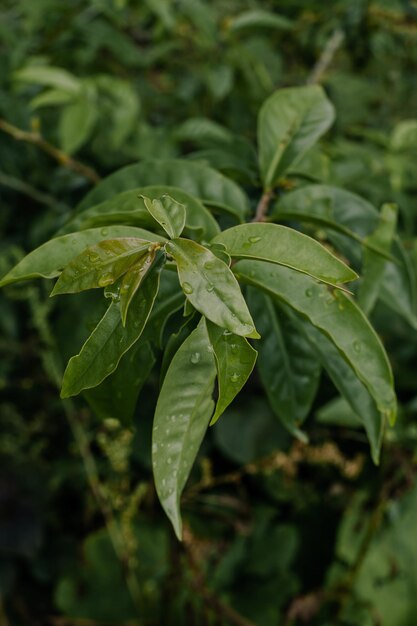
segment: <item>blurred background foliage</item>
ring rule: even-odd
[[[46,284],[15,286],[0,294],[0,623],[5,626],[134,625],[347,626],[415,626],[417,611],[417,485],[416,481],[417,409],[417,319],[415,311],[417,152],[417,3],[412,0],[297,0],[71,0],[1,0],[0,9],[0,274],[57,230],[94,182],[117,168],[143,158],[182,156],[209,164],[244,185],[257,185],[255,140],[256,115],[263,100],[277,88],[320,81],[337,109],[337,121],[321,146],[311,151],[285,183],[290,190],[297,179],[336,185],[359,194],[377,206],[390,201],[399,205],[400,225],[410,270],[407,284],[394,284],[395,297],[378,303],[372,318],[387,347],[394,369],[401,407],[398,424],[387,435],[380,468],[372,465],[364,435],[325,376],[308,422],[309,446],[294,442],[270,412],[259,381],[255,379],[206,438],[182,505],[187,522],[184,546],[177,542],[156,500],[150,470],[150,429],[158,382],[157,366],[142,391],[132,421],[119,421],[115,401],[113,414],[103,420],[83,403],[60,402],[56,385],[61,373],[55,344],[65,356],[74,352],[89,325],[87,300],[49,302]]]

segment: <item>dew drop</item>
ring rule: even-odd
[[[213,261],[208,261],[204,263],[204,268],[209,270],[214,268],[215,265]]]
[[[224,330],[223,335],[224,336],[226,337],[234,333],[231,332],[233,331],[228,330]]]
[[[176,420],[176,416],[174,413],[170,418],[172,422],[175,422]]]
[[[192,354],[190,360],[192,364],[197,364],[200,360],[200,353],[198,352],[196,352]]]
[[[100,287],[104,287],[113,283],[114,279],[113,275],[110,273],[106,273],[101,276],[100,276],[98,280],[98,284]]]
[[[167,463],[170,464],[172,463],[172,458],[170,457],[167,458]]]
[[[235,353],[238,351],[238,345],[236,344],[231,344],[231,346],[230,347],[232,352]]]
[[[356,353],[360,353],[361,351],[361,343],[358,341],[354,341],[353,346],[354,350]]]
[[[231,380],[232,383],[236,383],[240,379],[240,375],[237,373],[233,373],[230,380]]]
[[[249,237],[248,241],[252,244],[259,242],[261,239],[261,237],[257,236],[251,236],[253,237]]]
[[[158,448],[158,447],[157,443],[153,443],[152,448],[152,452],[155,453],[157,452]]]
[[[312,297],[313,295],[313,290],[312,288],[308,288],[305,292],[305,295],[308,297]]]
[[[97,263],[100,259],[99,255],[95,253],[90,253],[88,256],[89,261],[92,263]]]
[[[115,366],[115,363],[113,362],[109,364],[106,369],[107,369],[108,372],[114,371],[113,370]]]
[[[107,236],[108,234],[108,229],[106,228],[102,228],[100,232],[102,236]]]
[[[188,282],[184,282],[183,284],[182,282],[182,288],[184,292],[184,293],[189,294],[193,293],[193,288]]]
[[[209,282],[206,287],[206,289],[208,292],[212,292],[214,289],[214,284]]]

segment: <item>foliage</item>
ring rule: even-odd
[[[13,624],[48,623],[170,624],[369,625],[409,626],[415,612],[412,526],[416,517],[414,443],[416,329],[417,325],[414,184],[417,121],[413,120],[416,20],[413,4],[336,1],[330,13],[320,2],[237,2],[95,0],[91,2],[6,1],[0,11],[1,59],[6,70],[0,82],[1,186],[0,320],[4,358],[0,367],[3,496],[0,511],[0,613]]]

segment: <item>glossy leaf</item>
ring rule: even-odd
[[[260,167],[264,188],[268,190],[274,187],[284,172],[300,158],[329,129],[334,119],[334,108],[319,85],[278,90],[265,102],[260,111],[258,125],[258,138]]]
[[[97,386],[91,389],[85,390],[83,394],[96,415],[102,419],[109,418],[115,418],[128,425],[133,417],[139,394],[155,363],[155,357],[149,343],[138,342],[122,357],[116,370]]]
[[[63,68],[39,65],[29,65],[14,73],[14,78],[19,81],[29,83],[57,88],[57,89],[61,89],[73,94],[77,94],[81,90],[82,84],[76,77]]]
[[[365,313],[369,315],[373,308],[378,298],[383,277],[386,261],[381,255],[377,254],[370,249],[365,249],[362,272],[363,276],[359,286],[358,295],[358,302]],[[380,222],[374,233],[368,236],[367,242],[384,251],[389,255],[395,234],[397,219],[397,207],[394,205],[386,204],[381,208]]]
[[[61,114],[59,124],[59,133],[60,145],[65,153],[70,155],[77,151],[90,137],[97,119],[97,103],[84,95],[65,107]]]
[[[152,452],[153,470],[157,492],[162,505],[174,528],[179,540],[182,535],[182,526],[180,510],[180,497],[186,483],[211,417],[214,406],[212,395],[216,373],[216,367],[204,319],[203,317],[198,326],[183,343],[173,358],[167,372],[159,395],[154,418]]]
[[[164,270],[161,274],[160,286],[154,306],[148,322],[144,332],[143,340],[149,340],[160,349],[162,348],[164,331],[167,323],[171,316],[181,309],[184,305],[185,298],[178,281],[178,276],[176,272],[168,271]]]
[[[307,274],[324,282],[335,284],[351,281],[358,277],[356,273],[323,246],[313,239],[291,228],[275,224],[259,223],[253,223],[237,226],[226,230],[215,237],[214,242],[223,244],[231,256],[235,258],[250,258],[264,260],[280,264]]]
[[[271,11],[267,11],[262,9],[254,9],[242,13],[233,18],[230,25],[230,29],[235,32],[252,29],[267,28],[282,30],[291,30],[295,24],[291,20],[286,17],[282,16]]]
[[[166,194],[158,198],[152,200],[144,196],[143,197],[144,203],[146,208],[153,217],[162,227],[171,239],[175,238],[180,236],[184,228],[186,220],[186,210],[184,205],[175,200],[167,194]]]
[[[197,310],[217,325],[238,335],[255,338],[259,337],[236,279],[227,265],[206,248],[192,241],[183,239],[176,239],[167,243],[166,250],[176,261],[181,285],[186,296]]]
[[[74,293],[89,289],[103,287],[112,284],[143,256],[152,244],[148,241],[131,237],[105,240],[87,248],[79,255],[70,261],[61,274],[50,296],[68,293]]]
[[[329,338],[350,365],[358,378],[365,386],[373,398],[379,411],[393,422],[396,415],[396,399],[393,387],[392,371],[385,351],[377,335],[365,316],[355,303],[344,293],[338,290],[331,292],[325,285],[321,285],[309,277],[285,267],[259,261],[241,261],[234,267],[241,280],[261,289],[283,302],[302,315]]]
[[[148,231],[138,228],[126,226],[110,226],[106,228],[88,229],[81,232],[73,232],[69,234],[51,239],[25,256],[21,261],[0,280],[0,287],[20,281],[37,278],[56,278],[67,264],[88,247],[106,239],[112,239],[122,237],[135,237],[153,242],[164,240]]]
[[[211,426],[217,421],[244,386],[251,374],[255,364],[257,356],[257,352],[248,342],[245,338],[226,331],[210,322],[207,322],[207,327],[212,348],[213,349],[216,362],[218,382],[218,397],[215,412],[210,423]]]
[[[249,210],[249,202],[247,197],[238,185],[212,168],[186,160],[175,159],[160,160],[156,159],[142,160],[140,163],[127,166],[115,172],[101,182],[86,195],[78,207],[78,210],[83,210],[106,200],[114,195],[139,186],[159,185],[172,186],[180,189],[198,199],[205,204],[215,205],[219,209],[234,216],[239,221],[243,221]],[[166,192],[174,197],[172,193]]]
[[[143,196],[153,199],[159,198],[165,194],[169,195],[177,202],[185,206],[186,210],[186,227],[190,233],[194,231],[209,240],[219,232],[219,228],[215,219],[200,201],[182,190],[175,187],[163,186],[150,186],[148,187],[137,187],[112,196],[101,203],[85,209],[78,213],[66,223],[60,232],[66,232],[74,230],[81,230],[92,226],[116,223],[126,223],[135,224],[153,229],[159,229],[158,222],[151,216],[144,203]]]
[[[260,291],[250,288],[248,298],[250,309],[261,334],[257,367],[261,380],[273,411],[291,433],[301,439],[306,440],[305,435],[298,429],[307,416],[315,397],[320,379],[321,368],[315,353],[310,344],[295,325],[275,307],[271,299]]]
[[[123,277],[120,286],[120,307],[123,326],[126,325],[127,314],[130,305],[144,278],[154,262],[156,249],[151,249],[148,253],[144,254],[126,273]]]
[[[98,385],[117,368],[119,362],[124,353],[128,351],[140,337],[146,324],[158,291],[161,265],[154,267],[145,280],[140,291],[135,296],[128,310],[126,327],[123,327],[121,317],[119,301],[113,300],[105,314],[83,346],[79,354],[71,358],[65,371],[62,386],[61,397],[64,398],[76,395],[81,391]]]
[[[358,377],[355,369],[350,362],[345,359],[343,353],[340,352],[337,344],[323,332],[316,328],[306,319],[292,316],[293,322],[300,332],[311,345],[315,354],[338,390],[349,405],[366,431],[370,443],[372,456],[375,463],[379,463],[379,457],[386,421],[386,412],[377,406],[376,399]]]

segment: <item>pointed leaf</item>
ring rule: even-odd
[[[257,352],[248,342],[245,338],[226,331],[208,321],[207,326],[209,336],[216,362],[218,381],[218,398],[215,412],[210,423],[211,426],[216,422],[246,383],[251,374],[255,364],[257,356]]]
[[[393,421],[396,415],[396,401],[391,368],[385,351],[376,333],[359,307],[343,292],[336,290],[332,293],[326,286],[317,283],[309,277],[285,267],[259,261],[241,261],[234,267],[242,280],[265,291],[288,305],[306,318],[329,338],[343,356],[374,399],[379,411]]]
[[[78,208],[80,211],[106,200],[114,195],[139,186],[152,185],[167,185],[179,188],[203,202],[233,216],[241,222],[249,212],[249,199],[237,184],[210,167],[184,159],[149,159],[120,169],[102,181],[84,197]]]
[[[268,190],[274,187],[284,172],[295,162],[329,129],[334,119],[334,111],[333,106],[320,86],[306,86],[279,90],[270,97],[261,108],[258,124],[258,139],[260,167],[264,188]]]
[[[151,243],[137,238],[119,238],[106,240],[87,248],[67,265],[56,283],[51,296],[67,293],[74,293],[89,289],[103,287],[112,284],[146,253]]]
[[[139,187],[135,186],[133,189],[112,195],[99,204],[84,208],[73,216],[61,229],[60,233],[76,230],[80,230],[94,226],[116,223],[128,223],[142,226],[153,229],[159,229],[158,222],[151,216],[144,203],[142,195],[155,200],[166,193],[178,203],[184,205],[186,212],[186,227],[188,231],[200,233],[202,237],[209,240],[219,232],[218,224],[211,214],[198,199],[178,188],[167,186],[159,186]]]
[[[146,324],[158,291],[161,266],[157,265],[148,274],[140,291],[136,294],[128,311],[126,327],[122,325],[119,302],[113,300],[102,319],[84,344],[79,354],[71,358],[65,371],[62,386],[61,397],[64,398],[76,395],[81,391],[98,385],[117,368],[119,362],[124,353],[139,339]]]
[[[16,282],[37,278],[56,278],[70,261],[88,247],[102,240],[123,237],[135,237],[153,242],[163,240],[156,235],[142,229],[126,226],[110,226],[106,228],[91,229],[80,232],[74,232],[50,240],[25,256],[17,265],[0,280],[0,287]]]
[[[143,255],[126,273],[123,277],[120,287],[120,307],[123,326],[126,324],[127,315],[129,307],[144,278],[154,262],[156,250],[152,248],[148,253]]]
[[[228,266],[214,255],[210,250],[192,241],[183,239],[176,239],[167,243],[166,250],[176,261],[181,285],[186,296],[197,310],[217,325],[238,335],[257,338],[258,335],[237,281]]]
[[[259,349],[257,368],[271,407],[277,416],[293,435],[305,440],[305,435],[298,429],[307,416],[315,397],[320,379],[321,368],[314,351],[309,343],[291,321],[277,310],[270,298],[260,291],[250,288],[248,296],[248,303],[257,325],[261,333],[261,339],[257,345]]]
[[[238,226],[225,230],[214,238],[213,242],[224,244],[230,255],[235,258],[253,258],[272,262],[292,268],[325,282],[332,284],[348,282],[358,277],[356,273],[323,246],[313,239],[291,228],[275,224],[261,223],[253,223]]]
[[[149,212],[154,218],[163,228],[168,235],[172,239],[180,236],[184,228],[186,219],[186,210],[184,205],[179,203],[167,194],[152,200],[142,195],[146,207]]]
[[[169,367],[158,399],[154,419],[152,453],[153,467],[156,489],[161,503],[175,530],[177,537],[181,540],[182,526],[180,510],[180,497],[186,483],[211,417],[214,406],[212,395],[216,373],[216,368],[204,319],[203,317],[198,326],[183,343],[173,358]]]
[[[358,295],[358,303],[367,315],[371,312],[378,298],[385,268],[386,260],[380,255],[368,248],[364,250],[364,256],[362,274],[362,279],[359,286]],[[397,220],[397,209],[396,205],[387,204],[382,207],[379,224],[374,232],[368,236],[366,241],[389,254],[395,233]]]

